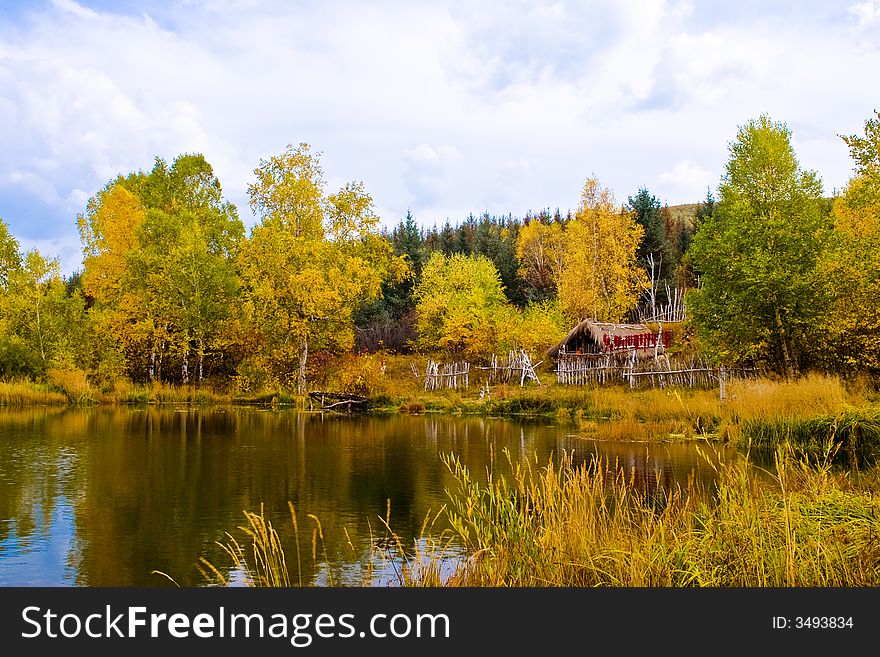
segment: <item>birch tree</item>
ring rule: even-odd
[[[499,273],[492,262],[484,256],[476,255],[453,254],[448,257],[439,252],[434,252],[423,269],[422,276],[415,290],[417,326],[420,347],[429,350],[440,350],[452,356],[482,359],[488,358],[501,342],[509,327],[513,312],[505,296]]]
[[[239,263],[245,286],[245,307],[253,333],[259,361],[283,385],[295,384],[301,394],[306,391],[309,352],[317,347],[341,351],[350,350],[354,342],[353,313],[360,305],[379,297],[383,280],[400,278],[406,271],[405,260],[393,256],[391,244],[377,234],[378,219],[373,210],[373,202],[362,183],[347,183],[336,193],[327,196],[319,154],[313,153],[306,143],[289,147],[282,154],[262,160],[255,172],[256,181],[249,186],[250,204],[262,219],[242,248]]]
[[[643,229],[635,221],[632,213],[618,206],[611,191],[601,186],[596,178],[589,178],[582,189],[581,204],[574,219],[566,225],[564,263],[560,278],[558,298],[563,312],[573,322],[588,318],[599,321],[616,322],[623,320],[627,312],[637,305],[640,292],[646,284],[645,273],[636,263],[636,253],[643,236]]]
[[[0,220],[0,375],[42,375],[50,366],[72,367],[77,365],[84,322],[84,301],[78,293],[68,294],[57,260],[47,258],[35,249],[22,254],[17,241],[9,233],[5,223]]]
[[[519,275],[533,288],[535,298],[545,299],[555,297],[560,285],[564,264],[566,245],[566,238],[562,224],[555,221],[545,223],[536,217],[521,227],[516,244],[516,256],[519,262]]]
[[[162,379],[164,363],[171,358],[179,367],[181,382],[190,382],[190,355],[195,355],[197,380],[203,377],[205,357],[217,339],[221,324],[233,309],[238,286],[235,267],[238,247],[245,232],[234,207],[223,199],[220,183],[202,155],[181,155],[169,166],[159,158],[149,173],[137,172],[110,182],[89,204],[78,220],[84,253],[83,289],[95,302],[92,313],[98,331],[112,336],[118,349],[126,355],[130,373],[136,378]]]

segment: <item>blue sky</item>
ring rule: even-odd
[[[880,73],[880,0],[832,2],[564,1],[378,2],[291,2],[263,0],[179,0],[175,2],[46,0],[6,2],[0,8],[0,215],[23,244],[59,258],[68,273],[81,263],[75,219],[90,196],[116,174],[150,168],[156,155],[170,160],[182,152],[204,152],[246,224],[255,222],[246,202],[246,188],[261,157],[280,152],[289,143],[307,142],[320,151],[331,190],[350,180],[363,180],[385,224],[394,225],[410,207],[423,225],[460,220],[470,212],[520,215],[547,207],[576,208],[583,180],[594,173],[622,201],[643,186],[671,204],[696,201],[717,185],[736,127],[763,112],[789,124],[802,165],[818,171],[828,192],[844,185],[852,170],[847,150],[837,135],[859,132],[877,105]]]

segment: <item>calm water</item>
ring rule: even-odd
[[[427,512],[439,510],[446,500],[445,489],[454,485],[439,455],[454,452],[476,474],[490,466],[502,471],[506,462],[501,449],[508,448],[514,460],[537,457],[539,465],[566,449],[582,460],[597,452],[621,463],[648,485],[683,483],[691,473],[708,482],[713,473],[692,445],[596,441],[569,434],[572,428],[508,420],[426,416],[344,417],[238,408],[196,410],[101,408],[86,410],[50,409],[0,410],[0,585],[169,585],[152,570],[164,571],[183,586],[205,583],[196,565],[201,555],[219,565],[228,564],[215,544],[244,521],[243,510],[259,510],[261,503],[286,542],[293,540],[287,501],[296,505],[301,526],[304,580],[313,583],[362,583],[372,540],[386,534],[381,521],[390,499],[391,526],[408,544],[418,533]],[[305,514],[317,515],[324,529],[326,553],[313,562],[310,554],[312,523]],[[373,578],[379,584],[393,579],[393,567],[379,564]],[[720,457],[734,458],[734,452],[727,449]]]

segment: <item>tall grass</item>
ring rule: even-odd
[[[835,444],[844,447],[850,457],[861,455],[873,455],[880,451],[880,412],[876,409],[867,409],[859,411],[853,410],[831,415],[804,418],[779,416],[762,420],[747,419],[742,422],[739,444],[760,448],[775,447],[780,444],[787,443],[815,451],[820,449],[830,441]]]
[[[225,392],[216,390],[209,385],[179,385],[166,383],[158,381],[146,384],[136,384],[124,379],[120,379],[95,392],[95,397],[99,402],[129,405],[164,404],[190,404],[194,405],[211,404],[228,404],[232,402],[232,396]]]
[[[495,386],[488,398],[478,399],[476,391],[442,391],[409,398],[399,405],[402,412],[426,411],[497,416],[535,416],[575,425],[580,432],[594,438],[655,440],[706,438],[737,442],[743,446],[772,448],[788,441],[819,452],[828,440],[847,445],[848,452],[880,448],[880,410],[863,389],[849,389],[836,377],[813,374],[794,381],[736,380],[729,382],[726,399],[720,400],[718,390],[683,389],[679,388],[631,390],[624,386],[588,388],[551,385],[521,389],[517,386]]]
[[[291,581],[285,555],[278,533],[266,517],[262,505],[259,513],[245,512],[247,524],[238,528],[246,535],[244,547],[230,532],[226,534],[226,541],[218,544],[230,559],[233,569],[243,572],[247,585],[259,587],[291,587]],[[227,587],[230,583],[229,577],[203,556],[200,560],[200,570],[208,582]],[[296,516],[292,503],[290,508],[293,519],[296,540],[298,565],[300,556]],[[299,577],[298,584],[302,585],[301,567],[297,567]]]
[[[262,504],[259,513],[245,511],[246,524],[238,527],[240,539],[228,531],[224,541],[216,543],[227,558],[227,565],[217,565],[202,556],[199,561],[199,568],[208,585],[229,586],[234,582],[253,587],[285,587],[311,585],[313,581],[304,576],[303,562],[309,555],[302,555],[300,529],[294,504],[288,502],[293,531],[293,546],[284,546],[277,531],[266,516]],[[373,537],[371,528],[369,556],[360,577],[362,585],[376,584],[374,577],[377,568],[390,574],[379,583],[403,586],[438,586],[444,583],[450,570],[450,556],[459,556],[462,549],[451,547],[452,538],[448,531],[434,533],[438,520],[445,511],[445,506],[438,513],[426,515],[418,537],[406,544],[390,525],[390,499],[385,518],[380,519],[385,529],[384,536]],[[312,514],[306,514],[312,525],[310,547],[311,569],[316,573],[320,568],[320,560],[328,561],[322,525],[318,517]],[[352,543],[347,531],[343,529],[353,558],[359,560],[361,556]],[[330,568],[325,571],[327,585],[335,585]],[[295,553],[295,569],[288,565],[288,557]],[[159,573],[173,582],[172,578],[164,573]]]
[[[68,405],[68,397],[60,392],[51,389],[48,385],[22,380],[15,381],[0,381],[0,405],[7,406],[48,405]]]
[[[728,386],[728,399],[724,405],[728,413],[736,419],[768,419],[778,417],[802,417],[832,414],[864,403],[859,393],[849,393],[839,378],[817,374],[811,374],[793,381],[774,381],[766,379],[748,380],[732,380]]]
[[[469,586],[873,586],[880,584],[880,512],[876,492],[857,491],[845,476],[832,473],[830,451],[816,464],[796,459],[790,451],[778,450],[770,484],[754,477],[745,463],[717,465],[718,479],[715,491],[700,490],[692,483],[659,499],[640,490],[626,474],[599,461],[576,467],[568,458],[539,470],[529,466],[514,466],[512,478],[492,477],[485,483],[478,482],[455,458],[446,461],[459,486],[450,496],[449,520],[471,555],[448,583]]]
[[[84,371],[77,369],[70,369],[50,368],[46,373],[46,380],[51,387],[65,395],[69,403],[77,405],[90,404],[96,402],[93,390]]]

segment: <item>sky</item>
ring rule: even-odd
[[[528,0],[419,1],[145,0],[0,0],[0,216],[23,245],[59,259],[66,274],[82,265],[76,218],[91,196],[119,174],[151,169],[156,156],[171,161],[180,153],[204,153],[246,226],[257,221],[247,205],[247,187],[260,160],[304,141],[321,153],[329,192],[352,180],[363,181],[385,226],[393,226],[410,210],[423,226],[461,221],[471,212],[520,216],[545,209],[576,210],[584,180],[594,174],[623,203],[643,186],[668,204],[697,202],[718,185],[737,127],[764,113],[789,125],[800,164],[819,173],[828,194],[844,186],[852,171],[848,150],[838,135],[860,133],[880,101],[880,0],[814,1],[583,0],[579,2]]]

